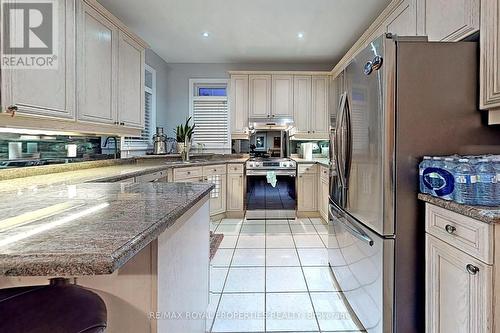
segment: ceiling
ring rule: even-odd
[[[189,0],[99,0],[105,7],[118,17],[137,34],[147,41],[155,52],[169,63],[214,63],[327,62],[336,63],[391,0]],[[204,31],[209,33],[208,37],[203,36]],[[298,33],[303,33],[303,38],[298,37]]]

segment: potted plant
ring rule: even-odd
[[[193,133],[195,128],[195,123],[191,127],[189,124],[191,120],[191,117],[188,117],[185,123],[177,126],[175,132],[176,132],[177,150],[181,155],[183,160],[189,160],[189,152],[191,148],[191,141]]]

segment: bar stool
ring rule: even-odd
[[[50,285],[45,285],[0,289],[0,332],[19,333],[100,333],[105,332],[107,325],[107,311],[104,301],[95,293],[82,287],[69,283],[69,279],[55,278],[50,280]]]

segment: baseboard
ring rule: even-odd
[[[299,218],[309,217],[314,218],[321,217],[321,215],[319,211],[297,211],[296,213]]]
[[[245,215],[245,211],[227,211],[225,214],[227,218],[243,218]]]

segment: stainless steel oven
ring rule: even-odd
[[[246,168],[247,191],[246,196],[246,209],[248,218],[270,218],[273,216],[277,218],[290,217],[295,216],[296,204],[296,165],[295,161],[289,159],[275,158],[255,158],[247,161]]]

